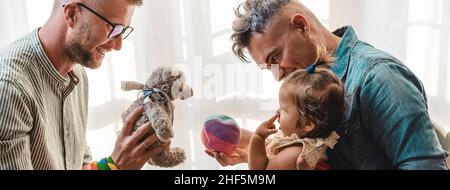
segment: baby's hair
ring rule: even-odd
[[[290,93],[291,97],[298,109],[299,115],[297,122],[297,127],[305,126],[308,122],[312,122],[315,126],[315,128],[305,136],[309,138],[327,138],[335,129],[335,128],[342,119],[346,107],[344,89],[342,82],[340,80],[330,69],[334,61],[334,57],[322,46],[317,46],[318,57],[316,61],[316,69],[310,73],[303,69],[298,70],[289,75],[283,82],[283,86],[288,85],[294,85],[296,90]]]

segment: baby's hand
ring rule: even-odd
[[[269,136],[278,132],[278,131],[275,126],[274,122],[279,118],[279,114],[277,112],[277,114],[273,116],[268,120],[264,122],[256,129],[255,134],[263,139],[265,139]]]

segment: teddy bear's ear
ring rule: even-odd
[[[140,90],[144,90],[145,86],[144,84],[136,82],[128,81],[124,81],[123,83],[122,81],[121,87],[123,91]]]
[[[178,77],[182,74],[181,70],[177,69],[179,68],[173,67],[171,69],[171,76],[174,77]]]

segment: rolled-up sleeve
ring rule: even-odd
[[[11,82],[0,80],[0,158],[0,170],[22,170],[33,169],[31,159],[30,142],[30,138],[29,134],[32,128],[33,120],[26,100],[18,88]]]
[[[447,152],[442,149],[429,116],[428,112],[426,96],[421,82],[407,69],[399,64],[391,63],[378,63],[367,74],[362,87],[360,97],[362,101],[361,106],[362,119],[367,130],[371,133],[374,140],[382,148],[394,167],[401,169],[448,169],[446,165],[445,159]]]

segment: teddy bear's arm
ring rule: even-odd
[[[146,106],[146,113],[151,123],[154,130],[158,137],[161,141],[166,142],[170,141],[173,137],[174,135],[172,127],[172,123],[168,114],[166,110],[161,105],[155,104],[150,105]]]

